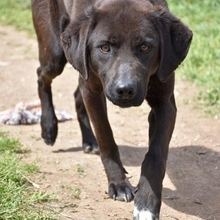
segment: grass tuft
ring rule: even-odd
[[[33,35],[34,33],[33,25],[32,22],[31,5],[31,1],[29,0],[1,0],[0,3],[0,23],[4,25],[12,25],[18,29],[19,30],[24,30]]]
[[[220,58],[220,25],[219,21],[220,7],[220,0],[202,0],[198,1],[190,0],[168,0],[170,10],[186,24],[188,25],[193,32],[193,39],[189,53],[186,59],[176,72],[182,77],[189,80],[198,85],[200,91],[198,92],[197,99],[197,103],[198,107],[203,109],[206,112],[212,115],[220,115],[220,73],[220,64],[219,66]]]
[[[43,204],[46,202],[50,202],[56,198],[54,196],[33,187],[30,183],[27,177],[29,177],[38,171],[38,168],[35,163],[31,164],[22,163],[20,159],[21,153],[23,154],[29,152],[27,149],[23,149],[22,146],[18,140],[10,137],[7,133],[0,131],[0,197],[0,220],[15,220],[28,220],[53,219],[57,219],[57,212],[56,215],[49,210],[45,208]]]

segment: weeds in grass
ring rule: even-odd
[[[23,149],[22,146],[18,140],[13,138],[10,138],[8,134],[0,131],[0,197],[0,220],[10,220],[8,219],[15,220],[13,219],[19,220],[48,219],[57,219],[57,213],[52,212],[44,207],[45,202],[49,202],[54,200],[55,196],[42,191],[33,187],[32,184],[30,187],[30,180],[25,176],[29,176],[39,170],[35,163],[31,164],[22,163],[20,159],[22,154],[30,152],[28,149]]]
[[[198,85],[200,91],[198,92],[197,101],[198,99],[197,105],[205,111],[212,115],[220,115],[220,64],[220,25],[219,21],[220,7],[220,0],[202,0],[198,1],[190,0],[168,0],[171,11],[192,29],[194,34],[193,39],[189,53],[186,59],[176,72],[184,78],[188,79]]]
[[[32,18],[31,9],[31,1],[29,0],[1,0],[0,3],[0,23],[6,25],[12,25],[16,27],[17,29],[22,30],[28,31],[29,34],[34,35],[34,31],[31,16]]]

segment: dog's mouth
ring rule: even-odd
[[[122,108],[128,108],[133,106],[133,104],[129,102],[119,101],[114,101],[116,100],[112,101],[110,100],[113,104],[118,106]]]
[[[122,108],[136,107],[141,105],[143,101],[144,100],[138,99],[117,99],[113,98],[107,94],[106,95],[106,96],[110,102],[111,101],[114,105],[116,105]]]

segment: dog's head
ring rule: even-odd
[[[101,1],[95,6],[88,9],[80,16],[75,21],[71,22],[61,36],[63,46],[67,59],[80,73],[85,80],[89,80],[89,74],[96,74],[101,80],[106,95],[113,103],[122,107],[137,106],[141,104],[146,96],[149,79],[155,73],[161,82],[165,82],[186,56],[189,48],[192,37],[192,32],[176,18],[168,12],[166,8],[162,8],[158,6],[154,6],[145,0],[135,1]]]

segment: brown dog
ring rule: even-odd
[[[52,79],[61,73],[67,61],[80,72],[79,85],[75,93],[77,114],[82,133],[84,151],[97,153],[99,145],[101,158],[106,172],[109,184],[109,196],[114,199],[128,202],[134,199],[134,220],[154,220],[159,219],[161,202],[162,182],[164,177],[168,152],[168,147],[174,127],[176,115],[176,109],[173,91],[174,87],[174,71],[187,55],[192,37],[192,32],[169,12],[165,0],[93,0],[89,1],[83,0],[32,0],[33,18],[39,44],[39,54],[40,66],[37,71],[38,75],[38,90],[42,105],[42,115],[41,119],[42,137],[47,144],[53,145],[57,135],[57,121],[54,111],[52,100],[51,87]],[[105,97],[115,104],[121,107],[139,106],[146,99],[152,110],[149,115],[149,149],[142,164],[140,180],[135,190],[126,178],[125,171],[121,162],[117,146],[114,140],[111,128],[108,121]],[[90,118],[94,126],[96,139],[91,129],[89,119]]]

